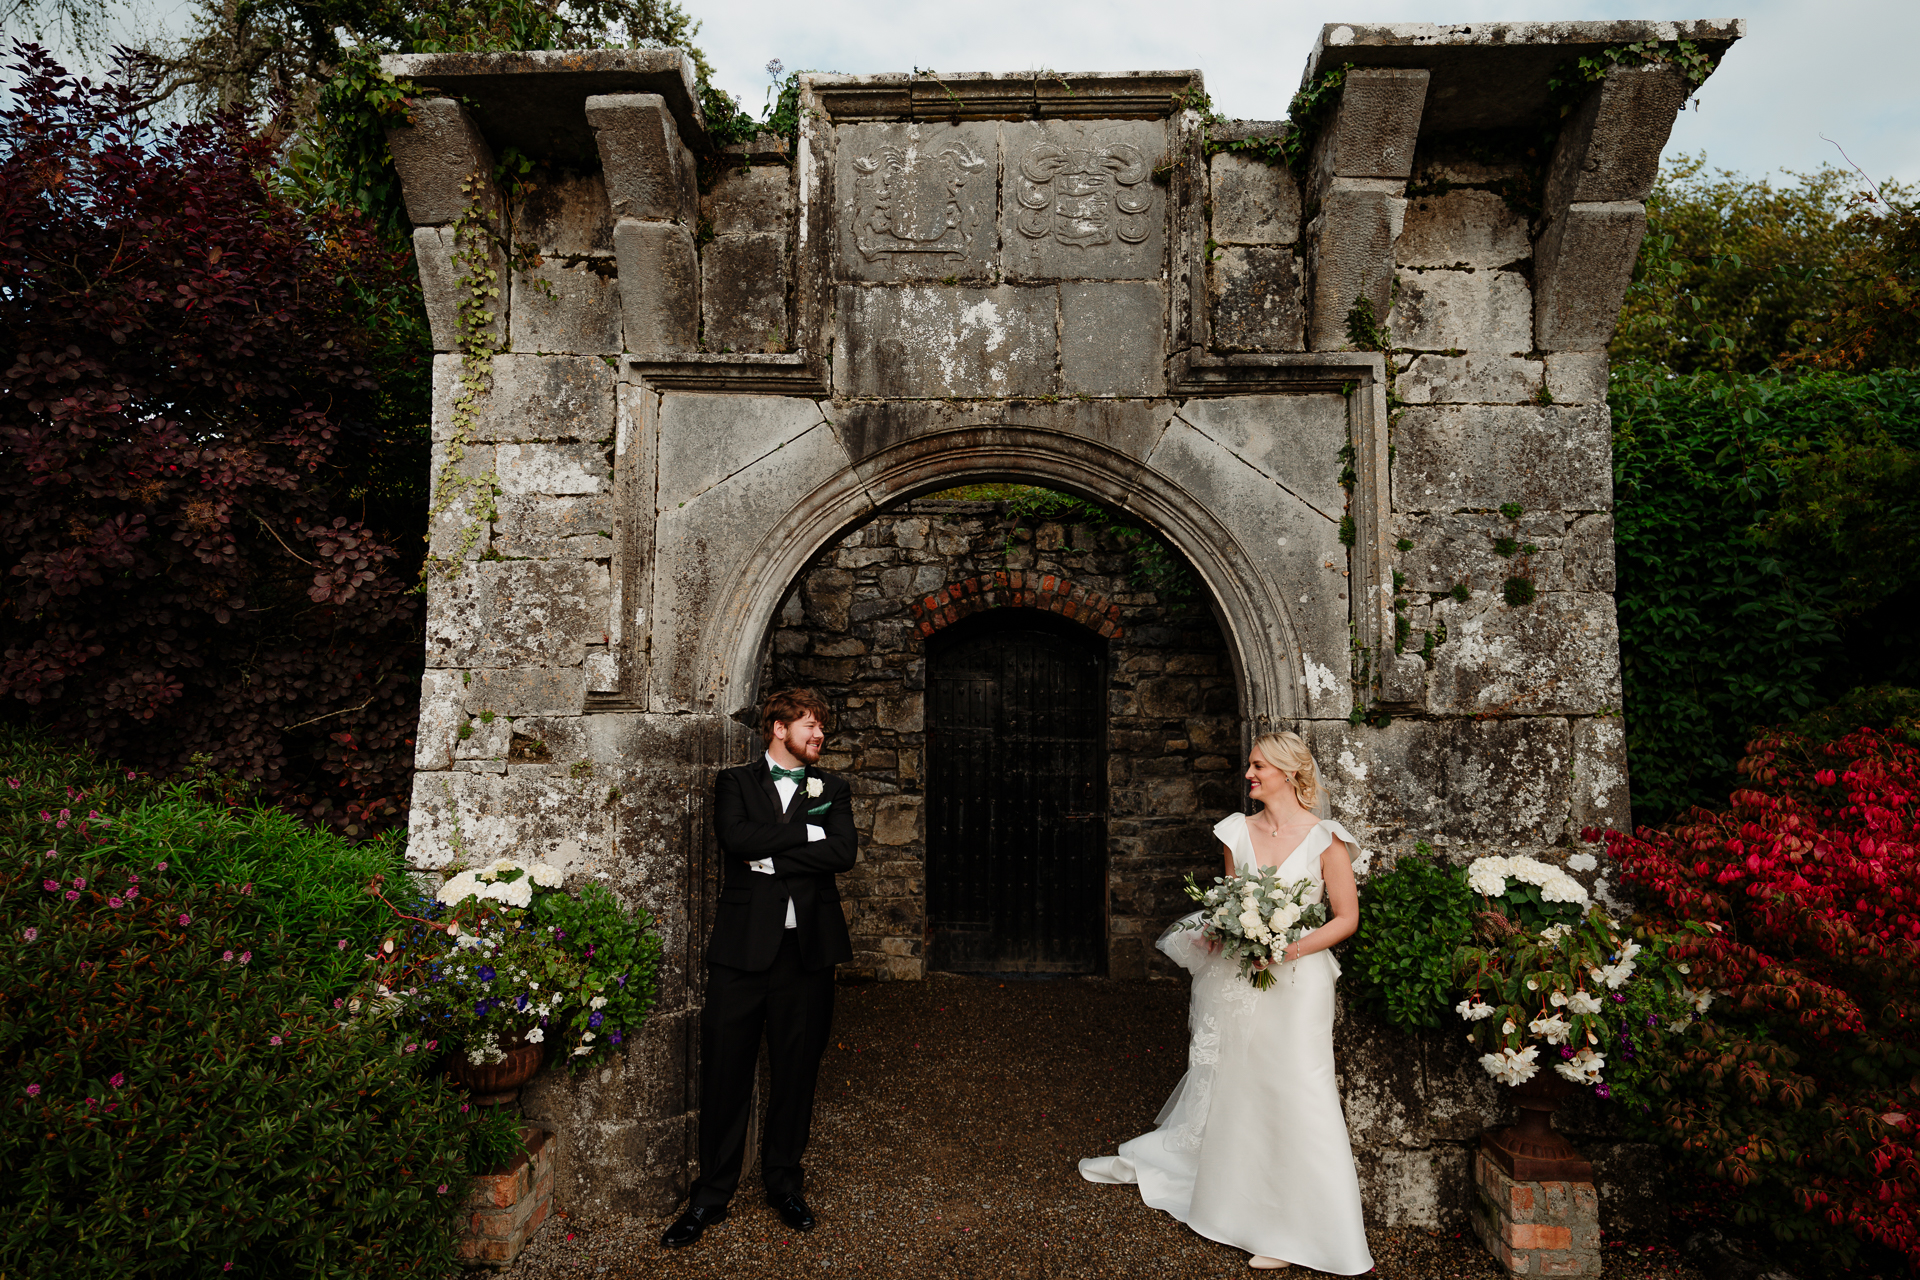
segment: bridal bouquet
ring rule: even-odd
[[[1287,884],[1278,880],[1278,867],[1261,867],[1251,876],[1216,877],[1213,886],[1202,890],[1190,873],[1186,879],[1186,894],[1202,906],[1199,913],[1181,926],[1197,930],[1238,960],[1243,973],[1256,989],[1264,991],[1275,981],[1271,968],[1288,945],[1328,920],[1327,906],[1317,898],[1321,887],[1309,878]]]

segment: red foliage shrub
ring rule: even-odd
[[[7,585],[0,617],[0,694],[56,732],[158,774],[178,771],[196,756],[259,784],[267,797],[352,834],[392,823],[405,812],[417,694],[420,599],[408,590],[412,572],[386,534],[365,524],[367,457],[392,448],[357,301],[411,275],[411,257],[388,248],[356,215],[301,213],[271,187],[275,145],[237,120],[156,129],[133,106],[132,88],[72,80],[37,47],[16,46],[14,104],[0,115],[0,321],[15,356],[0,378],[0,563]]]
[[[1695,810],[1669,834],[1644,828],[1633,837],[1606,832],[1607,844],[1659,929],[1697,920],[1710,932],[1675,943],[1671,957],[1691,964],[1693,985],[1717,992],[1696,1047],[1683,1051],[1655,1084],[1663,1133],[1704,1174],[1740,1189],[1732,1204],[1737,1220],[1767,1225],[1777,1237],[1807,1245],[1831,1262],[1847,1262],[1867,1240],[1920,1267],[1920,1157],[1916,1150],[1920,1091],[1920,750],[1864,728],[1830,743],[1776,731],[1753,742],[1739,769],[1752,785],[1734,792],[1725,814]]]

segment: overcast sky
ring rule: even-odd
[[[1667,153],[1706,151],[1710,164],[1755,176],[1843,162],[1835,142],[1870,176],[1920,184],[1920,0],[1746,0],[1729,13],[1610,0],[1448,0],[1443,4],[1398,0],[1333,0],[1309,5],[1297,0],[812,0],[682,0],[703,25],[698,40],[717,70],[719,83],[757,113],[765,100],[767,60],[778,58],[789,68],[867,73],[928,68],[945,71],[1200,69],[1217,108],[1228,116],[1265,119],[1282,116],[1321,25],[1331,22],[1457,22],[1475,20],[1746,17],[1749,29],[1674,128]],[[151,32],[178,23],[183,0],[133,4],[122,26]]]
[[[1873,177],[1920,182],[1920,0],[1748,0],[1720,14],[1693,6],[1610,0],[1447,0],[1442,4],[1399,0],[1101,0],[809,0],[686,0],[686,7],[705,22],[698,40],[717,69],[719,82],[757,112],[765,99],[765,62],[779,57],[788,68],[875,72],[927,67],[945,71],[1200,69],[1216,108],[1228,116],[1263,119],[1282,117],[1321,26],[1330,22],[1456,22],[1472,20],[1746,17],[1749,27],[1675,128],[1666,153],[1706,151],[1711,164],[1755,175],[1843,162],[1824,132]]]

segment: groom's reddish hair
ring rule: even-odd
[[[787,724],[813,713],[824,727],[830,727],[831,711],[825,700],[810,688],[791,688],[774,693],[764,704],[761,717],[761,731],[764,743],[771,745],[775,723]]]

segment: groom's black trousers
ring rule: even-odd
[[[754,973],[710,962],[702,1022],[701,1117],[698,1147],[701,1171],[689,1198],[692,1207],[719,1207],[728,1204],[740,1179],[759,1044],[764,1033],[769,1051],[770,1085],[761,1154],[762,1179],[768,1196],[800,1195],[803,1189],[801,1158],[809,1137],[818,1067],[831,1033],[835,968],[803,969],[795,929],[787,929],[771,967]]]

